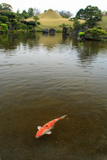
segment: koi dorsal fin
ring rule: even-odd
[[[37,129],[40,130],[41,126],[38,126]]]

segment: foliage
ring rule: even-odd
[[[8,27],[7,24],[1,23],[0,26],[0,32],[4,33],[8,31]]]
[[[11,23],[9,22],[4,23],[7,24],[9,30],[11,27]]]
[[[25,10],[23,10],[21,14],[18,16],[22,18],[23,17],[26,19],[29,17],[27,11]]]
[[[36,26],[36,22],[32,21],[30,21],[29,20],[28,25],[32,25],[34,28]]]
[[[97,29],[104,29],[100,26],[98,26]]]
[[[74,17],[73,17],[68,20],[70,21],[74,21],[79,19],[75,17]]]
[[[28,29],[32,29],[34,27],[32,25],[28,25],[27,27]]]
[[[30,17],[34,16],[33,8],[29,8],[28,11],[28,16]]]
[[[14,12],[8,11],[4,11],[0,12],[1,15],[6,16],[10,19],[12,19],[16,18],[16,14]]]
[[[64,24],[64,23],[58,26],[62,28],[65,27],[71,27],[71,25],[69,24]]]
[[[98,7],[95,7],[90,5],[85,8],[85,12],[84,17],[86,21],[95,21],[96,22],[102,19],[102,15],[101,10],[98,9]]]
[[[42,23],[38,22],[37,21],[37,25],[40,25]]]
[[[75,20],[73,26],[74,30],[78,30],[80,27],[80,22],[77,20]]]
[[[27,25],[22,23],[20,23],[20,29],[27,29]]]
[[[63,11],[57,11],[58,14],[64,18],[68,18],[72,16],[72,13],[70,11],[66,11],[62,10]]]
[[[12,11],[12,6],[9,4],[3,3],[1,4],[0,5],[0,10],[3,11]]]
[[[39,14],[40,13],[39,9],[36,8],[32,9],[34,8],[29,8],[27,13],[26,9],[25,11],[24,9],[21,14],[18,9],[17,12],[18,13],[16,13],[18,17],[18,19],[26,19],[34,16],[35,15]]]
[[[3,24],[4,23],[8,22],[8,17],[6,16],[0,16],[0,20]]]
[[[84,32],[80,32],[77,34],[81,37],[84,37],[85,33]]]
[[[102,36],[103,36],[107,35],[107,32],[106,31],[102,29],[93,28],[91,29],[87,29],[89,30],[85,31],[85,37],[91,39],[97,40],[101,40]]]
[[[84,19],[84,9],[81,9],[77,12],[76,17],[78,19]]]
[[[78,18],[86,20],[86,22],[89,28],[90,27],[91,28],[96,25],[96,22],[101,20],[102,19],[102,15],[101,10],[100,11],[98,7],[89,5],[90,6],[87,6],[84,10],[82,9],[79,10],[76,15],[76,18]]]
[[[33,19],[36,21],[40,19],[36,16],[33,17]]]

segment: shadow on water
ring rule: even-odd
[[[93,42],[89,41],[85,42],[79,42],[69,37],[62,37],[62,34],[56,34],[55,36],[43,35],[40,33],[31,33],[27,34],[16,34],[4,35],[4,37],[0,38],[0,156],[1,160],[46,160],[107,160],[107,97],[107,84],[106,86],[107,78],[107,46],[105,42]],[[34,138],[37,131],[37,126],[42,125],[51,120],[65,114],[69,115],[65,119],[61,120],[56,123],[51,135],[45,135],[38,139]]]

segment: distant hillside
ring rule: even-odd
[[[51,9],[50,9],[45,12],[37,16],[41,19],[61,19],[62,17],[53,10]]]
[[[98,22],[99,26],[103,27],[103,30],[104,28],[107,32],[107,16],[103,16],[102,19],[103,20]]]
[[[47,29],[51,28],[55,28],[57,30],[62,30],[61,26],[60,28],[59,25],[64,24],[73,26],[73,22],[71,20],[70,22],[68,18],[64,18],[62,17],[53,10],[51,9],[50,9],[45,12],[39,15],[37,15],[39,18],[38,22],[40,22],[40,25],[38,25],[37,24],[36,29],[40,29],[40,30],[44,28],[49,28]],[[26,21],[34,21],[33,17],[26,19]],[[80,23],[82,23],[85,21],[81,20],[80,19]]]

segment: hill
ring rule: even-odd
[[[107,31],[107,16],[103,16],[102,19],[103,20],[98,22],[99,26],[100,26],[105,30]]]
[[[45,12],[37,16],[41,19],[61,19],[62,17],[53,10],[51,9],[50,9]]]
[[[39,21],[37,22],[40,22],[40,25],[36,26],[36,29],[41,29],[46,28],[50,29],[48,28],[55,28],[57,30],[62,30],[61,26],[60,28],[59,25],[63,24],[63,23],[67,25],[67,24],[73,26],[73,22],[66,18],[62,18],[61,16],[51,9],[50,9],[45,12],[39,15],[36,15],[39,17]],[[26,21],[34,21],[33,17],[26,19]],[[81,20],[79,21],[82,23],[85,21]]]

